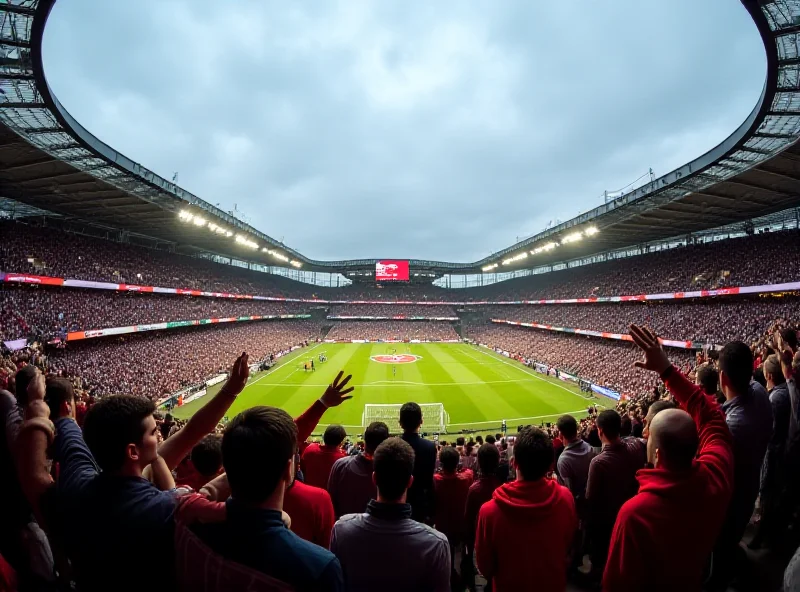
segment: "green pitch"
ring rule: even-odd
[[[589,403],[604,404],[605,400],[588,399],[575,385],[538,374],[518,363],[486,349],[464,344],[334,344],[320,343],[295,352],[270,371],[253,376],[228,413],[229,418],[252,406],[267,405],[280,407],[296,417],[318,399],[340,369],[353,375],[350,385],[356,387],[352,399],[325,412],[320,427],[335,423],[344,425],[351,434],[362,427],[364,404],[400,404],[410,401],[421,403],[442,403],[449,416],[448,432],[454,433],[466,429],[497,431],[502,420],[506,418],[509,432],[516,431],[516,425],[553,421],[566,412],[582,418]],[[207,396],[172,411],[177,418],[188,418],[208,400]],[[415,358],[413,363],[381,363],[372,358],[391,355]],[[314,359],[315,372],[303,370],[303,362]],[[329,361],[320,364],[317,355],[326,352]],[[210,395],[218,391],[219,386],[211,389]]]

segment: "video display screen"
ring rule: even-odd
[[[409,281],[409,261],[387,260],[385,261],[380,261],[376,263],[375,276],[376,281]]]

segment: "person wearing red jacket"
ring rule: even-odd
[[[291,530],[301,538],[327,549],[330,544],[331,531],[335,521],[333,505],[330,496],[326,490],[308,485],[296,479],[287,489],[284,498],[283,510],[291,517]]]
[[[302,453],[301,463],[305,484],[326,489],[332,467],[335,462],[347,455],[341,447],[346,435],[346,430],[340,425],[329,425],[323,435],[323,445],[315,443],[309,445]]]
[[[552,442],[544,431],[535,427],[527,427],[518,434],[512,460],[517,475],[516,481],[505,484],[495,490],[490,501],[486,502],[479,511],[475,544],[475,553],[479,570],[492,582],[494,592],[529,590],[561,592],[565,590],[568,555],[578,524],[573,496],[569,490],[546,476],[552,464],[553,456]]]
[[[434,474],[435,511],[434,516],[434,527],[446,536],[449,544],[451,559],[451,566],[454,565],[456,552],[463,546],[465,531],[464,517],[468,492],[474,480],[473,470],[467,469],[459,469],[460,454],[457,449],[451,446],[446,446],[440,451],[439,458],[442,467],[440,472]],[[457,590],[458,582],[458,577],[454,566],[451,572],[451,587]]]
[[[655,468],[638,470],[639,493],[622,505],[614,527],[609,554],[603,577],[603,589],[610,592],[642,590],[699,591],[702,585],[703,573],[724,519],[731,496],[733,479],[733,456],[732,439],[723,413],[716,401],[687,379],[670,363],[656,335],[649,329],[632,325],[630,331],[633,341],[644,351],[644,360],[636,362],[637,367],[658,373],[681,408],[661,410],[649,426],[647,448],[648,460]]]

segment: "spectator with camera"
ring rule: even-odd
[[[331,542],[331,549],[341,561],[348,590],[380,590],[384,592],[404,592],[412,590],[429,590],[435,592],[446,592],[450,590],[451,561],[447,538],[443,534],[412,518],[412,508],[407,502],[407,496],[413,481],[415,454],[411,446],[401,438],[392,437],[379,444],[374,455],[374,478],[377,488],[377,499],[370,501],[365,513],[344,515],[334,526]]]

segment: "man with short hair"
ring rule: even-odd
[[[791,416],[791,402],[788,387],[778,355],[772,354],[763,362],[763,369],[773,413],[773,433],[765,456],[760,489],[761,505],[761,520],[758,525],[756,535],[749,544],[750,548],[759,548],[762,542],[775,543],[780,539],[779,532],[783,525],[777,514],[779,498],[782,492],[784,483],[784,457]]]
[[[573,497],[569,490],[546,476],[552,464],[553,452],[551,440],[543,430],[529,426],[517,434],[512,462],[517,475],[515,481],[502,485],[494,491],[491,501],[486,502],[479,511],[475,544],[475,552],[479,570],[491,581],[495,592],[516,591],[534,588],[546,591],[563,591],[566,586],[567,556],[578,524]]]
[[[647,441],[649,437],[649,427],[658,413],[668,409],[676,409],[677,407],[673,402],[665,400],[658,400],[651,404],[644,419],[642,434],[643,439]]]
[[[466,561],[462,560],[462,578],[469,584],[470,589],[474,589],[474,575],[472,567],[472,557],[474,546],[478,514],[482,505],[492,499],[492,493],[504,483],[497,477],[497,472],[500,461],[500,454],[496,446],[489,444],[484,444],[479,447],[476,458],[480,472],[480,477],[469,487],[465,509],[464,520],[466,553],[468,558]],[[465,564],[469,573],[463,573]]]
[[[452,564],[456,553],[463,543],[465,531],[464,516],[468,491],[474,480],[473,472],[469,469],[459,469],[460,456],[456,448],[448,446],[443,448],[440,453],[441,471],[434,475],[435,509],[434,525],[436,529],[446,535],[450,546]],[[455,570],[453,571],[453,583],[457,582]]]
[[[633,342],[644,351],[644,360],[635,362],[637,367],[657,373],[683,409],[661,409],[648,423],[647,457],[652,467],[638,470],[639,492],[622,506],[617,516],[603,578],[603,589],[612,592],[619,590],[700,590],[707,561],[724,518],[733,482],[733,454],[732,441],[722,409],[699,388],[689,381],[671,364],[656,335],[647,328],[631,325],[630,332]],[[648,418],[653,412],[654,403],[648,411]]]
[[[421,408],[417,403],[409,402],[401,406],[399,422],[403,430],[402,439],[408,443],[414,451],[415,456],[413,480],[408,493],[408,502],[412,508],[412,518],[421,522],[431,523],[434,514],[435,504],[435,498],[433,478],[437,460],[436,444],[419,436],[419,431],[423,421]]]
[[[337,519],[343,515],[353,513],[361,513],[365,511],[370,500],[376,498],[377,490],[372,478],[373,468],[373,456],[377,447],[389,437],[389,428],[384,422],[373,422],[366,429],[364,435],[364,453],[345,457],[336,461],[332,467],[327,487],[332,501],[335,515]]]
[[[346,456],[341,446],[347,435],[345,429],[340,425],[333,424],[328,426],[323,435],[323,444],[311,443],[302,454],[301,465],[305,484],[326,489],[332,466],[338,460]]]
[[[733,440],[734,460],[734,478],[732,495],[726,518],[714,549],[714,556],[712,568],[712,588],[725,590],[736,569],[739,557],[743,557],[744,553],[739,544],[752,515],[759,489],[761,470],[766,451],[772,436],[773,424],[773,414],[769,396],[763,387],[752,380],[753,368],[753,355],[751,350],[744,342],[734,341],[724,346],[719,355],[721,389],[726,401],[721,405]]]
[[[716,397],[718,392],[719,382],[719,374],[715,367],[710,363],[706,363],[699,366],[696,371],[696,384],[701,387],[706,394]]]
[[[46,379],[46,385],[45,402],[50,409],[51,413],[50,419],[54,421],[60,417],[75,417],[75,398],[73,386],[71,382],[65,378],[53,376],[48,376]]]
[[[587,531],[591,545],[592,571],[602,575],[615,521],[618,513],[623,504],[638,492],[638,483],[635,478],[637,471],[645,466],[646,458],[646,445],[644,440],[621,437],[622,418],[615,410],[609,409],[599,413],[595,421],[600,439],[603,445],[601,453],[591,460],[586,490],[587,518]]]
[[[149,399],[131,395],[113,395],[100,400],[87,413],[82,434],[73,417],[63,416],[55,420],[56,434],[52,447],[53,460],[59,463],[59,474],[55,492],[54,526],[71,561],[78,588],[83,591],[108,590],[173,590],[175,586],[173,555],[174,518],[178,503],[174,482],[170,471],[202,436],[193,441],[195,434],[206,434],[213,429],[247,383],[248,371],[248,354],[243,354],[235,361],[230,377],[221,390],[201,409],[196,413],[182,431],[158,448],[157,425],[154,418],[155,406]],[[146,569],[131,558],[141,557],[144,550],[160,559]],[[144,479],[143,474],[150,474],[153,482]],[[200,514],[203,506],[201,502],[196,505]]]
[[[187,476],[178,480],[178,486],[187,486],[197,491],[218,475],[222,469],[222,461],[221,436],[217,434],[209,434],[202,439],[193,447],[190,455],[191,467]]]
[[[557,421],[557,427],[564,441],[565,446],[557,461],[557,471],[562,481],[571,492],[575,498],[582,501],[585,496],[585,492],[590,463],[595,454],[590,445],[582,439],[578,433],[578,423],[572,415],[563,415]]]
[[[226,427],[222,442],[223,462],[232,495],[226,503],[225,522],[209,524],[196,524],[192,529],[211,549],[227,559],[251,568],[288,584],[299,590],[344,591],[341,567],[335,556],[327,550],[304,540],[284,526],[282,514],[285,491],[295,479],[297,442],[297,428],[289,413],[273,407],[260,406],[249,409],[236,416]]]
[[[415,457],[412,447],[401,438],[388,438],[375,449],[373,478],[377,487],[377,499],[369,502],[366,513],[344,515],[334,526],[331,541],[331,549],[341,561],[348,590],[380,590],[384,592],[403,592],[421,590],[436,592],[446,592],[450,590],[451,565],[447,537],[428,526],[412,519],[412,510],[407,501],[407,494],[412,483]]]

